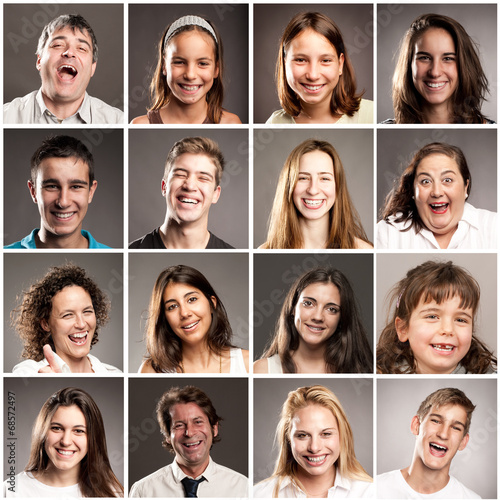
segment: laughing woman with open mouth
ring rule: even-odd
[[[37,373],[94,373],[121,372],[118,368],[101,362],[98,358],[89,353],[91,347],[97,343],[99,330],[108,320],[110,305],[105,295],[83,269],[71,264],[53,268],[39,281],[33,284],[27,291],[23,292],[20,305],[12,312],[12,323],[24,343],[22,356],[25,360],[15,366],[12,372],[21,375],[33,375]]]

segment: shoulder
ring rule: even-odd
[[[224,111],[223,109],[220,123],[223,124],[240,124],[242,123],[239,117],[235,114],[225,110]]]
[[[159,228],[155,228],[154,230],[135,240],[129,244],[129,249],[165,249],[165,245],[163,243],[159,234]]]
[[[270,477],[254,485],[253,490],[253,498],[272,498],[274,489],[277,482],[277,478]]]
[[[446,498],[453,498],[460,499],[458,498],[469,499],[479,499],[482,497],[476,493],[472,490],[468,488],[462,483],[455,478],[454,476],[450,476],[450,480],[448,484],[445,488],[450,491],[447,493]]]
[[[249,371],[249,351],[244,349],[239,349],[243,358],[243,360],[247,374]]]
[[[212,461],[215,470],[215,474],[222,476],[217,479],[221,486],[221,496],[230,496],[223,493],[227,491],[231,491],[233,497],[244,497],[248,496],[248,478],[242,474],[230,468]]]
[[[267,241],[265,242],[258,247],[258,249],[268,249],[269,247]]]
[[[150,122],[147,115],[143,115],[136,117],[129,122],[132,124],[150,124]]]
[[[36,375],[41,367],[45,366],[48,364],[45,359],[40,361],[30,360],[25,360],[17,364],[13,368],[11,372],[19,376],[23,376]]]
[[[23,248],[30,249],[36,249],[36,242],[35,237],[39,230],[40,229],[34,229],[32,232],[21,240],[9,245],[7,245],[3,248],[10,249],[19,249]]]
[[[131,488],[129,496],[132,497],[145,497],[152,496],[149,490],[157,484],[165,482],[167,479],[167,475],[172,468],[172,464],[170,464],[161,468],[150,474],[142,478],[138,481],[133,484]]]
[[[394,470],[376,476],[377,493],[377,497],[390,499],[403,498],[410,498],[408,495],[412,490],[407,484],[402,475],[400,470]],[[412,496],[411,498],[417,498],[417,496]]]
[[[102,373],[111,372],[122,373],[122,371],[116,367],[112,365],[101,362],[97,357],[91,354],[88,354],[88,357],[91,363],[93,369],[95,373]]]
[[[3,110],[4,112],[4,123],[9,123],[13,124],[20,123],[27,123],[32,121],[32,119],[26,120],[26,115],[25,110],[31,108],[31,110],[34,110],[35,99],[38,89],[22,97],[15,98],[11,102],[4,104]]]
[[[234,249],[234,247],[230,245],[221,239],[219,238],[211,232],[209,232],[210,236],[206,249]]]
[[[98,242],[94,239],[90,232],[86,231],[87,230],[82,230],[81,233],[89,242],[89,249],[105,249],[112,248],[108,246]]]
[[[124,113],[119,109],[115,107],[109,105],[100,99],[90,96],[89,96],[92,118],[92,124],[123,124],[124,120]]]
[[[288,115],[283,109],[273,112],[272,114],[268,120],[267,119],[266,124],[295,124],[295,121],[292,116]]]
[[[152,366],[152,364],[151,359],[146,359],[141,365],[139,369],[139,373],[156,373],[156,372]]]
[[[268,358],[264,358],[256,361],[253,364],[253,372],[256,373],[260,374],[264,373],[267,374],[268,372]]]
[[[355,238],[355,244],[356,244],[355,248],[358,249],[373,249],[373,245],[370,243],[363,240],[359,238]]]
[[[380,124],[396,124],[396,122],[394,118],[390,118],[380,122]]]
[[[363,123],[372,124],[374,121],[374,105],[372,100],[362,99],[360,103],[360,107],[355,115],[357,119],[356,120],[357,123]]]

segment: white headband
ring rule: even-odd
[[[214,30],[206,20],[198,16],[191,15],[187,15],[180,18],[172,23],[165,36],[165,46],[169,39],[173,36],[176,31],[185,26],[192,25],[200,26],[209,32],[213,37],[218,45],[218,41]]]

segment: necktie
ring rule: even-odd
[[[197,491],[199,483],[206,480],[203,476],[201,478],[197,480],[186,477],[181,480],[185,491],[185,497],[190,498],[197,498]]]

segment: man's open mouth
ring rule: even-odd
[[[58,66],[57,72],[60,78],[64,80],[71,80],[76,77],[78,73],[77,69],[74,66],[65,64],[59,67]]]

